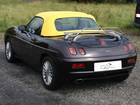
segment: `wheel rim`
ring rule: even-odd
[[[52,70],[53,68],[50,62],[49,61],[45,61],[43,65],[43,72],[42,70],[43,79],[46,85],[50,85],[52,82]]]
[[[10,42],[7,42],[6,45],[6,56],[8,60],[10,59],[12,54],[11,50],[11,46]]]

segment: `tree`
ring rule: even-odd
[[[133,0],[127,0],[127,3],[133,3],[135,1]]]
[[[76,0],[77,2],[81,2],[88,3],[93,1],[95,0]]]
[[[78,2],[90,3],[91,2],[99,2],[97,3],[104,2],[109,2],[113,3],[114,1],[114,3],[118,2],[119,3],[123,2],[123,3],[125,2],[129,3],[133,3],[135,1],[133,0],[75,0]]]

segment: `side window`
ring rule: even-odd
[[[41,33],[43,23],[43,19],[39,17],[34,17],[29,23],[27,26],[26,30],[35,34],[40,35]]]

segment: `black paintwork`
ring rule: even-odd
[[[122,36],[121,35],[121,40],[119,40],[107,42],[107,46],[100,46],[100,44],[98,40],[98,36],[97,38],[91,38],[94,36],[90,35],[91,37],[88,38],[84,37],[80,39],[75,42],[64,40],[64,36],[54,37],[43,37],[39,35],[33,34],[32,32],[26,31],[26,27],[24,26],[21,26],[17,27],[13,27],[8,29],[5,34],[5,43],[8,38],[11,41],[12,47],[16,56],[21,59],[27,62],[31,65],[36,68],[40,67],[42,60],[45,56],[48,56],[55,60],[59,66],[61,71],[67,72],[69,74],[79,75],[81,71],[95,71],[93,70],[93,66],[94,62],[106,61],[119,60],[123,60],[123,69],[127,69],[127,70],[131,71],[135,64],[131,65],[127,65],[126,60],[131,57],[134,57],[136,60],[136,52],[135,50],[130,52],[124,52],[123,47],[123,45],[128,43],[128,39]],[[79,63],[77,62],[82,62],[86,63],[87,67],[87,68],[79,70],[73,72],[71,68],[72,63]],[[86,55],[80,55],[79,52],[75,55],[71,55],[68,50],[69,47],[73,47],[77,49],[80,48],[84,48],[86,52]],[[91,73],[90,76],[86,75],[85,77],[91,77]],[[84,74],[83,72],[82,75]]]

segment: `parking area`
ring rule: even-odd
[[[128,79],[128,80],[121,83],[117,83],[109,81],[103,81],[85,82],[80,84],[68,83],[62,86],[59,90],[55,91],[49,91],[44,88],[41,83],[40,74],[25,64],[21,62],[18,62],[14,64],[7,63],[4,56],[4,45],[2,41],[0,41],[0,104],[5,105],[139,105],[140,103],[140,64],[139,59],[131,75]],[[134,40],[138,40],[138,38],[134,37],[130,39],[136,44],[140,42]]]

